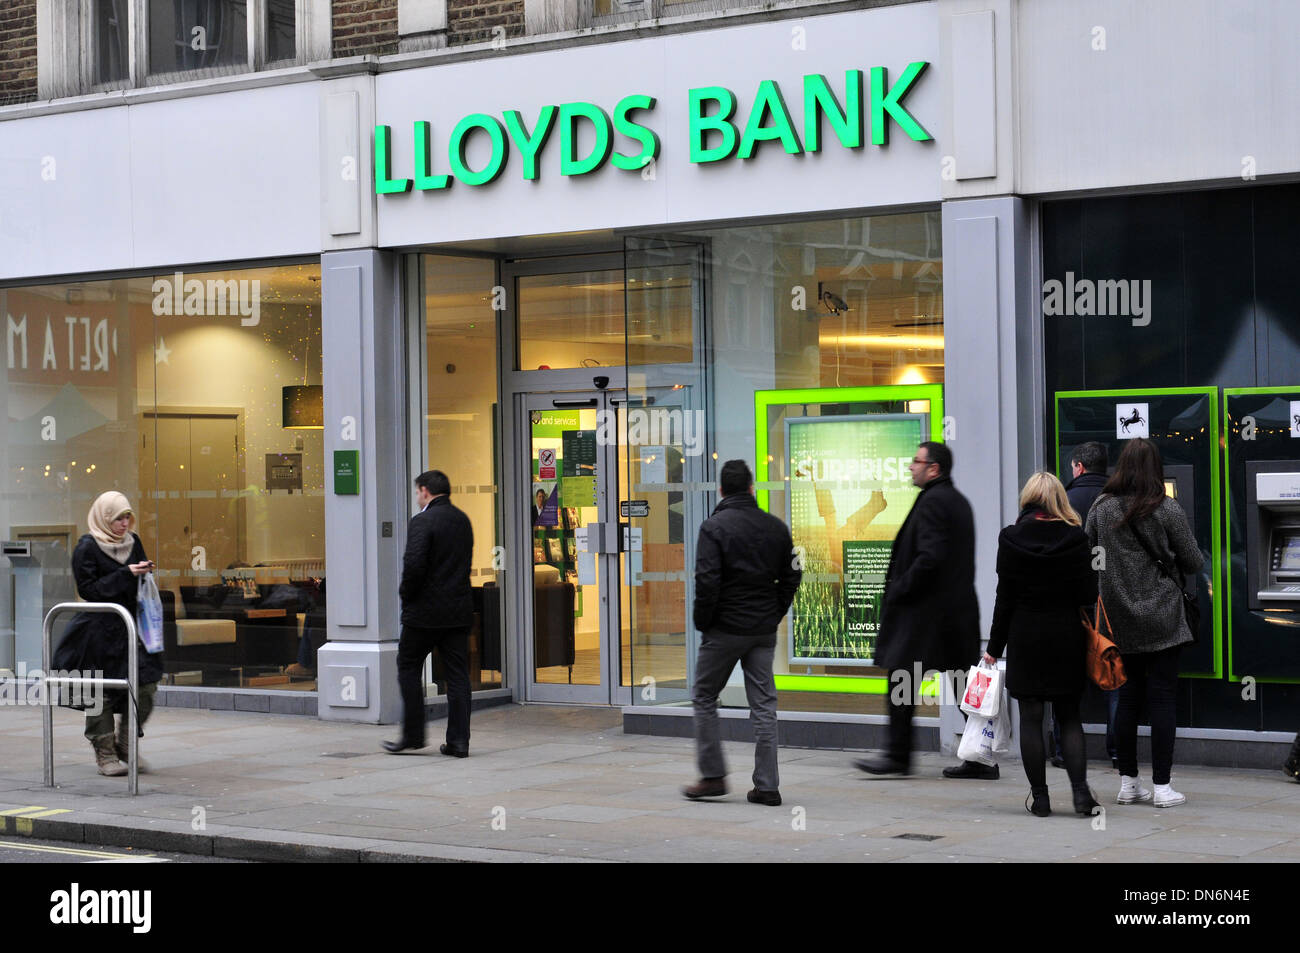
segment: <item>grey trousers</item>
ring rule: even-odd
[[[773,673],[775,633],[765,636],[742,636],[713,631],[703,633],[697,658],[693,697],[699,774],[704,778],[722,778],[727,773],[721,744],[717,711],[718,698],[738,660],[743,670],[751,723],[756,743],[753,786],[760,791],[776,791],[779,787],[777,747],[777,697]]]

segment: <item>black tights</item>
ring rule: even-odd
[[[1020,742],[1023,765],[1032,790],[1046,790],[1046,751],[1044,739],[1044,705],[1051,700],[1056,719],[1060,727],[1060,744],[1068,775],[1074,790],[1086,789],[1086,774],[1084,744],[1079,703],[1079,697],[1035,698],[1018,698],[1020,710]]]

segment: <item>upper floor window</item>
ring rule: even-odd
[[[80,30],[81,60],[79,70],[73,64],[60,89],[70,91],[138,86],[208,75],[248,71],[293,64],[328,55],[330,0],[89,0],[78,13],[54,0],[41,0],[51,4],[53,32]]]

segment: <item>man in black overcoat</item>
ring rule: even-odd
[[[912,721],[919,690],[916,673],[962,671],[979,657],[979,613],[974,581],[975,553],[973,512],[968,501],[954,486],[951,478],[952,452],[938,442],[922,442],[910,465],[913,484],[922,488],[893,543],[882,602],[882,616],[875,657],[876,664],[891,672],[889,746],[884,755],[854,762],[861,769],[872,774],[907,774],[910,770],[912,750]],[[966,772],[967,765],[949,771]],[[968,773],[948,774],[960,777]]]
[[[402,601],[401,630],[397,659],[398,676],[404,707],[403,733],[397,742],[383,741],[383,748],[394,755],[425,747],[424,693],[421,678],[425,659],[434,648],[439,651],[446,671],[448,708],[446,743],[439,748],[443,755],[468,757],[471,692],[468,671],[468,637],[474,619],[470,579],[473,533],[468,516],[450,503],[450,482],[443,472],[431,469],[416,478],[417,501],[423,508],[410,522],[399,592]]]

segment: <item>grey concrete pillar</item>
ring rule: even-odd
[[[1041,336],[1035,329],[1037,310],[1032,307],[1033,267],[1029,205],[1021,198],[1007,196],[945,202],[942,208],[945,330],[945,412],[950,418],[950,442],[954,455],[954,482],[973,505],[976,531],[976,578],[982,636],[987,637],[996,591],[996,541],[1002,527],[1015,520],[1020,484],[1042,458]],[[942,711],[942,747],[951,743],[953,730],[960,732],[964,720],[953,706]]]
[[[405,357],[398,256],[373,249],[327,252],[322,258],[322,318],[326,488],[327,621],[329,642],[318,653],[319,713],[322,719],[376,723],[400,722],[401,705],[396,676],[401,546],[412,503],[406,480]],[[356,495],[341,493],[335,463],[350,450],[358,455]]]

